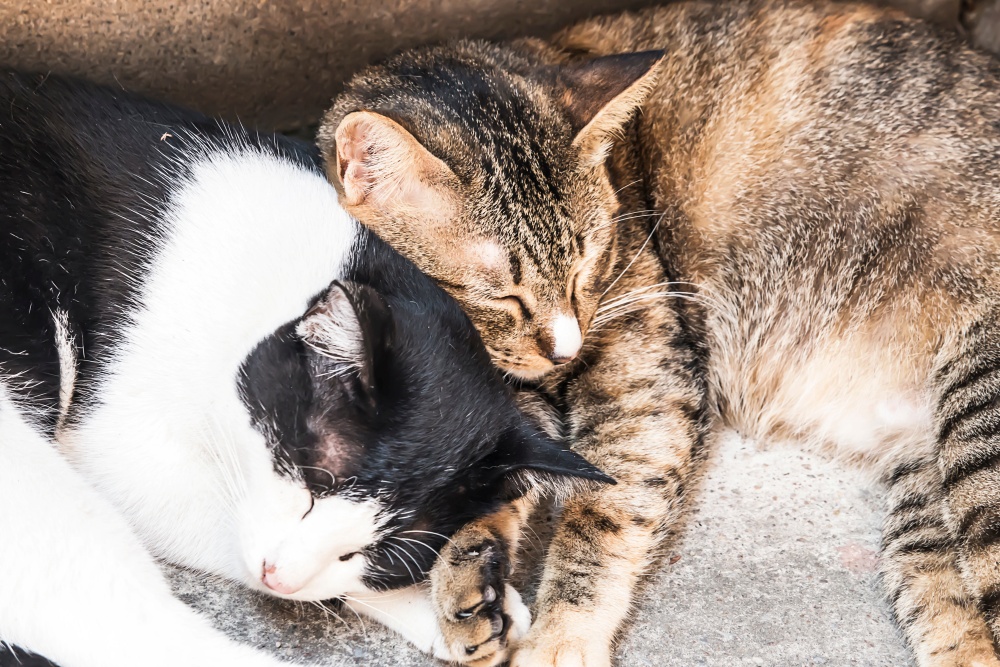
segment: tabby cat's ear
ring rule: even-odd
[[[431,153],[404,128],[388,117],[370,111],[358,111],[346,115],[335,131],[335,155],[326,156],[334,178],[342,187],[345,199],[344,203],[348,208],[365,207],[394,219],[411,216],[415,213],[434,211],[440,214],[449,204],[448,191],[456,187],[458,179],[446,164]],[[368,222],[372,216],[358,216]]]
[[[584,62],[560,67],[557,72],[556,83],[560,99],[569,117],[571,125],[576,134],[573,142],[585,158],[597,162],[603,161],[615,137],[636,110],[646,99],[654,86],[659,67],[664,57],[664,51],[649,51],[600,57]]]

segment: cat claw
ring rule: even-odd
[[[509,560],[501,545],[492,539],[474,540],[474,544],[464,546],[462,536],[458,536],[442,552],[439,560],[431,574],[431,591],[440,629],[448,652],[454,662],[480,667],[492,667],[506,660],[510,644],[526,634],[530,623],[530,613],[515,589],[504,582],[510,571]]]

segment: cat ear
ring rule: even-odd
[[[366,389],[373,389],[373,355],[376,347],[386,343],[391,325],[391,321],[387,308],[379,295],[371,288],[365,285],[334,282],[299,322],[296,327],[296,333],[308,347],[322,358],[325,363],[334,367],[332,372],[357,375]]]
[[[499,495],[505,500],[513,500],[525,494],[532,484],[540,482],[565,482],[577,479],[607,484],[616,484],[615,480],[590,463],[580,455],[546,436],[525,426],[521,426],[505,433],[498,448],[481,465],[490,474],[493,483],[500,487]]]
[[[648,96],[654,84],[665,51],[659,50],[598,57],[585,62],[559,67],[556,78],[561,101],[569,116],[571,125],[576,134],[573,143],[586,158],[596,163],[603,161],[614,137]]]
[[[347,207],[367,206],[398,219],[399,212],[425,211],[440,215],[442,208],[448,204],[447,187],[456,187],[457,177],[445,163],[431,153],[404,128],[386,116],[367,111],[349,113],[340,123],[335,132],[335,156],[327,155],[328,164],[335,169],[332,175],[342,187]]]

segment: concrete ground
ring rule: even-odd
[[[876,573],[878,532],[883,510],[877,488],[869,487],[856,471],[785,446],[763,450],[731,434],[719,444],[682,543],[644,589],[636,618],[617,653],[619,667],[757,666],[796,667],[819,665],[839,666],[908,667],[913,664],[881,596]],[[420,667],[439,664],[403,644],[397,637],[367,619],[363,625],[347,610],[334,609],[342,621],[314,608],[278,602],[176,570],[171,576],[180,597],[211,615],[229,634],[296,660],[311,660],[323,665],[362,667]]]

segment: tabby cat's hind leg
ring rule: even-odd
[[[0,640],[46,657],[65,667],[280,667],[280,661],[234,643],[172,595],[153,558],[143,548],[123,517],[76,473],[49,442],[38,436],[4,397],[0,386],[0,565]]]
[[[883,528],[881,565],[884,583],[896,618],[914,652],[921,667],[1000,667],[1000,661],[995,656],[992,636],[973,596],[968,593],[960,571],[957,543],[946,521],[944,493],[941,474],[936,460],[913,460],[899,466],[888,476],[890,509]]]
[[[940,468],[947,502],[949,525],[957,539],[962,571],[967,588],[977,601],[996,640],[1000,637],[1000,313],[991,310],[971,325],[959,339],[957,349],[940,368],[936,377],[941,393],[936,418]]]

